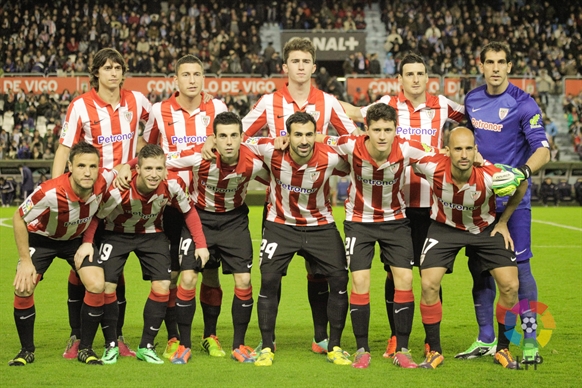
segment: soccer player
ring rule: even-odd
[[[481,63],[480,68],[486,83],[468,93],[465,99],[466,112],[468,127],[474,130],[476,142],[483,157],[494,163],[501,163],[519,168],[527,178],[540,169],[550,160],[550,149],[544,129],[541,111],[531,96],[509,82],[508,77],[512,67],[510,49],[505,43],[491,42],[483,48],[480,54]],[[457,354],[457,358],[471,358],[494,354],[496,342],[493,326],[493,303],[495,299],[495,286],[490,276],[481,273],[481,267],[470,249],[467,253],[469,260],[469,268],[473,277],[473,297],[479,332],[477,339],[466,351]],[[531,270],[530,261],[532,256],[531,245],[531,193],[530,188],[507,224],[515,243],[519,280],[519,300],[537,302],[537,286]],[[524,334],[525,340],[523,355],[525,362],[537,362],[538,350],[535,331]],[[497,213],[503,212],[508,198],[497,198]],[[522,313],[522,318],[536,319],[535,312]]]
[[[203,91],[204,81],[203,63],[196,56],[188,54],[177,60],[174,81],[178,90],[167,100],[154,104],[143,134],[144,141],[160,144],[166,153],[184,150],[206,141],[207,137],[213,135],[213,121],[219,113],[228,111],[226,105],[218,99],[212,99]],[[180,345],[181,340],[176,320],[176,312],[177,284],[180,267],[179,256],[180,235],[184,225],[183,217],[175,208],[166,207],[164,218],[164,229],[171,243],[172,272],[169,301],[165,321],[168,333],[168,342],[163,356],[170,359]],[[200,299],[205,325],[202,347],[212,356],[222,357],[226,355],[216,335],[216,328],[222,301],[222,291],[219,280],[218,268],[205,267],[200,294]],[[180,175],[189,186],[189,172],[181,172]]]
[[[426,179],[432,188],[433,196],[431,215],[432,220],[421,255],[421,271],[422,293],[420,310],[430,349],[424,362],[418,366],[422,368],[434,369],[444,361],[440,340],[440,324],[442,317],[442,307],[438,292],[443,277],[453,266],[455,258],[462,247],[471,248],[483,271],[489,271],[498,284],[500,295],[496,309],[499,335],[498,350],[495,355],[495,362],[509,369],[517,369],[518,365],[509,351],[509,338],[503,334],[512,328],[505,326],[505,316],[517,302],[518,277],[514,244],[508,229],[508,221],[527,190],[527,183],[522,182],[515,194],[508,200],[507,205],[501,214],[496,213],[496,198],[493,188],[494,174],[501,170],[487,162],[481,167],[473,167],[477,151],[474,135],[468,128],[458,127],[451,131],[446,155],[425,156],[414,167],[415,171]]]
[[[103,326],[106,348],[101,361],[105,364],[113,364],[117,362],[119,351],[116,333],[116,322],[118,315],[115,291],[116,283],[131,252],[135,253],[140,262],[144,280],[151,280],[151,290],[143,311],[144,324],[141,340],[136,355],[137,359],[155,364],[162,364],[163,360],[155,352],[154,341],[164,318],[169,295],[170,271],[169,240],[163,232],[162,220],[164,207],[168,205],[176,207],[183,214],[190,234],[196,243],[196,249],[193,253],[195,260],[199,258],[203,267],[209,256],[199,217],[186,192],[186,187],[181,178],[174,174],[169,174],[166,180],[165,154],[159,145],[147,144],[139,152],[135,173],[130,184],[130,188],[122,191],[118,188],[113,188],[104,195],[102,207],[83,238],[82,253],[86,249],[88,253],[92,252],[93,240],[99,219],[105,219],[104,231],[99,238],[99,253],[98,260],[103,262],[105,273],[105,301]],[[177,356],[179,363],[186,363],[190,357],[190,348]]]
[[[60,134],[60,144],[55,154],[52,169],[52,178],[57,177],[64,173],[66,161],[71,147],[80,141],[85,141],[96,147],[100,154],[100,167],[112,169],[134,158],[138,147],[139,121],[146,121],[152,105],[142,93],[121,88],[123,84],[127,66],[121,54],[114,49],[105,48],[96,53],[90,71],[90,81],[92,89],[72,101],[68,108],[65,121]],[[68,304],[71,335],[63,356],[67,358],[75,358],[80,334],[79,316],[84,289],[75,272],[70,271],[68,287]],[[118,324],[120,351],[122,356],[135,356],[135,352],[132,351],[124,340],[122,330],[126,307],[124,278],[121,276],[117,293],[120,314]]]
[[[417,368],[407,347],[414,315],[414,295],[412,289],[412,277],[413,251],[409,221],[406,217],[404,199],[401,191],[408,166],[427,154],[421,143],[415,142],[411,143],[396,135],[396,112],[394,108],[383,103],[371,105],[366,114],[366,136],[342,136],[338,138],[327,137],[322,140],[347,159],[351,167],[351,182],[346,203],[346,219],[344,223],[345,245],[352,277],[352,288],[350,296],[350,312],[357,348],[352,366],[356,368],[368,368],[371,358],[368,337],[370,314],[370,272],[376,242],[380,245],[384,267],[391,270],[395,285],[394,311],[396,342],[394,364],[406,368]]]
[[[348,279],[346,258],[343,243],[334,222],[329,197],[329,177],[333,174],[346,175],[350,166],[328,146],[315,142],[316,122],[312,114],[304,112],[295,112],[286,120],[286,129],[289,139],[289,149],[284,151],[275,150],[273,139],[250,138],[245,142],[250,149],[265,161],[270,171],[270,190],[260,252],[261,288],[259,293],[258,308],[259,325],[262,337],[262,348],[255,362],[256,366],[271,366],[274,358],[274,333],[278,307],[278,295],[282,277],[295,253],[301,255],[308,261],[313,274],[325,276],[329,285],[327,308],[330,330],[327,352],[328,361],[341,365],[351,365],[350,361],[339,346],[348,309],[347,286]]]
[[[359,132],[354,123],[348,118],[339,102],[335,97],[320,90],[312,85],[311,78],[316,69],[315,60],[315,49],[312,42],[306,38],[295,38],[286,43],[283,50],[284,63],[283,70],[288,77],[288,83],[281,89],[273,93],[264,95],[243,119],[243,129],[246,136],[254,136],[266,126],[269,130],[269,137],[285,136],[287,132],[285,122],[293,112],[307,112],[315,118],[317,133],[327,134],[330,124],[341,135]],[[329,285],[323,277],[314,275],[308,267],[307,279],[308,298],[311,307],[314,325],[314,337],[312,341],[312,350],[317,353],[325,353],[327,349],[328,332],[328,320],[326,316]]]
[[[253,302],[250,271],[252,266],[253,253],[252,242],[248,226],[248,207],[244,202],[249,182],[254,179],[268,185],[269,173],[264,163],[245,146],[241,147],[242,133],[242,123],[238,116],[230,112],[224,112],[217,115],[213,124],[215,144],[217,155],[215,159],[203,160],[201,152],[203,145],[199,144],[195,148],[168,155],[167,167],[180,169],[189,168],[193,171],[193,185],[191,195],[200,216],[211,258],[204,268],[217,268],[222,262],[223,274],[233,274],[235,284],[232,311],[234,334],[231,354],[233,359],[245,363],[254,362],[253,349],[244,345],[245,334],[251,317]],[[181,265],[181,276],[178,288],[176,305],[180,340],[179,354],[183,346],[189,347],[192,322],[195,311],[195,296],[197,276],[201,270],[192,259],[193,245],[186,235],[180,243]]]
[[[69,155],[68,173],[42,183],[22,204],[13,216],[14,234],[19,256],[15,279],[14,316],[16,326],[21,344],[21,351],[9,362],[9,366],[22,366],[34,362],[34,328],[36,313],[33,294],[37,284],[41,279],[55,257],[63,258],[78,273],[85,290],[80,316],[81,335],[77,358],[81,362],[88,364],[102,364],[92,349],[92,344],[103,315],[105,281],[102,263],[89,257],[75,254],[82,242],[81,236],[88,227],[92,217],[97,211],[103,196],[114,179],[116,174],[111,171],[99,168],[99,152],[94,146],[81,141],[73,146]]]
[[[390,105],[397,111],[398,125],[396,129],[397,136],[410,140],[414,140],[441,149],[445,146],[445,133],[444,129],[447,123],[460,123],[464,117],[464,107],[442,95],[437,96],[429,94],[426,90],[428,79],[427,67],[422,58],[417,54],[411,53],[404,56],[400,64],[398,79],[401,90],[397,96],[384,95],[378,102]],[[406,204],[406,216],[409,220],[412,236],[414,256],[414,265],[419,267],[420,254],[430,223],[430,203],[431,195],[428,183],[423,179],[415,175],[411,166],[405,170],[405,181],[402,187],[404,197]],[[392,333],[383,357],[393,358],[396,351],[396,341],[393,308],[395,293],[393,274],[388,270],[385,286],[385,297],[387,314]],[[356,121],[363,122],[366,112],[374,104],[361,108],[342,101],[342,105],[346,110],[347,114]]]

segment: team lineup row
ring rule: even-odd
[[[232,357],[242,362],[272,365],[275,345],[274,330],[280,280],[295,252],[308,261],[308,293],[314,316],[313,350],[327,354],[328,361],[365,369],[370,361],[367,333],[369,318],[369,271],[376,241],[380,244],[387,277],[386,298],[392,333],[386,353],[400,367],[417,367],[407,349],[413,314],[412,264],[420,261],[423,291],[420,308],[426,332],[425,361],[420,366],[434,369],[444,360],[438,337],[442,310],[438,293],[440,281],[459,248],[457,240],[469,245],[470,268],[490,300],[484,307],[478,340],[459,357],[470,358],[490,353],[506,368],[517,368],[504,334],[496,344],[493,323],[494,284],[492,278],[480,275],[490,272],[499,285],[501,294],[496,313],[499,329],[504,331],[503,314],[521,298],[523,284],[536,286],[529,270],[529,189],[518,182],[543,165],[549,152],[539,112],[530,97],[507,83],[507,73],[511,67],[509,48],[500,42],[487,46],[482,54],[482,71],[491,82],[475,91],[472,110],[467,108],[468,127],[452,130],[446,156],[434,151],[443,145],[441,128],[447,120],[462,121],[464,107],[426,92],[427,71],[420,58],[411,54],[404,59],[399,76],[402,93],[360,111],[347,105],[345,112],[336,99],[312,87],[309,79],[315,68],[313,47],[308,39],[293,39],[284,46],[284,70],[290,78],[284,89],[263,97],[241,123],[220,101],[204,98],[202,67],[196,58],[188,55],[177,62],[176,92],[170,99],[150,107],[142,94],[121,89],[125,64],[114,50],[103,49],[91,72],[93,90],[71,103],[54,162],[50,200],[64,199],[65,220],[49,223],[50,206],[42,187],[25,201],[15,216],[15,233],[31,234],[30,243],[17,236],[20,260],[15,281],[15,319],[23,349],[9,364],[22,366],[34,360],[34,303],[31,295],[47,255],[56,255],[54,241],[66,241],[69,257],[82,282],[69,278],[69,299],[84,301],[70,308],[71,347],[79,360],[88,363],[114,363],[123,346],[119,322],[123,322],[120,293],[122,269],[128,254],[136,248],[146,278],[153,283],[145,308],[143,336],[137,351],[138,359],[156,363],[163,362],[152,348],[153,340],[164,318],[168,328],[174,327],[165,354],[175,363],[186,363],[190,356],[190,331],[194,311],[197,276],[204,265],[200,299],[205,323],[204,344],[211,355],[224,355],[215,335],[221,296],[217,265],[235,276],[233,319],[235,330]],[[243,344],[253,303],[249,269],[253,259],[243,247],[248,233],[244,191],[249,180],[255,178],[270,185],[260,254],[261,286],[257,305],[263,345],[255,351]],[[171,275],[155,238],[163,239],[160,212],[168,203],[183,211],[188,233],[173,243]],[[351,184],[346,206],[345,247],[334,225],[329,204],[329,177],[333,174],[350,174]],[[348,359],[339,343],[349,307],[358,349],[353,359]],[[437,135],[418,139],[426,145],[407,141],[397,131],[397,127],[438,128]],[[108,328],[106,353],[100,360],[90,348],[99,324]],[[495,173],[510,173],[510,179],[496,188],[518,192],[510,199],[494,196]],[[139,118],[148,121],[142,136],[119,136],[120,142],[98,143],[98,137],[137,132]],[[90,261],[97,222],[90,219],[94,214],[106,219],[104,231],[98,234],[100,251]],[[193,174],[161,181],[166,159],[168,167],[189,168]],[[117,177],[117,188],[106,189],[115,174],[97,167],[111,168],[129,163],[137,165],[133,176],[124,165]],[[474,167],[476,142],[485,159],[520,168],[496,167],[487,162]],[[479,121],[499,121],[504,130],[493,132],[470,125]],[[270,137],[282,136],[287,141],[253,138],[242,140],[268,125]],[[185,144],[174,139],[207,137],[205,144]],[[356,120],[368,119],[363,137],[348,116]],[[346,257],[352,274],[352,288],[348,300]],[[180,225],[178,216],[164,215],[165,224]],[[82,140],[94,143],[98,152],[83,150]],[[329,123],[342,137],[325,137]],[[535,300],[538,289],[525,291],[529,300]],[[139,255],[141,246],[151,247],[153,253]],[[535,341],[526,351],[538,356]],[[82,192],[65,191],[66,182]],[[73,292],[86,292],[82,298],[70,298]],[[496,95],[494,108],[484,106]],[[69,174],[61,176],[68,158]],[[142,149],[137,160],[132,159],[138,148]],[[319,247],[331,247],[323,256]],[[174,285],[180,269],[180,285]],[[180,230],[168,236],[180,237]],[[508,152],[497,155],[504,146]]]

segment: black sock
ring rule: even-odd
[[[235,349],[244,344],[246,333],[251,317],[254,302],[252,298],[252,293],[250,299],[244,300],[240,299],[235,293],[233,300],[231,311],[234,331],[233,338],[233,344],[232,348]]]
[[[166,313],[167,303],[167,299],[156,301],[151,298],[153,290],[148,298],[144,307],[143,315],[144,325],[141,339],[139,347],[142,348],[146,348],[148,344],[154,345],[154,340],[159,331]]]
[[[84,302],[81,309],[81,321],[82,327],[80,340],[79,349],[85,349],[92,348],[94,339],[99,326],[103,318],[104,312],[103,305],[96,307],[90,306]]]
[[[117,300],[118,308],[118,316],[116,326],[116,330],[117,336],[123,336],[123,328],[125,320],[127,302],[125,294],[126,290],[124,278],[123,274],[120,278],[116,291]]]
[[[509,349],[510,342],[508,337],[504,334],[509,330],[504,323],[498,322],[497,321],[498,327],[498,338],[497,351],[504,349]]]
[[[102,327],[102,330],[106,346],[110,346],[112,344],[117,347],[117,324],[119,313],[119,306],[116,300],[112,302],[104,304],[103,309],[103,318],[101,323]]]
[[[280,289],[281,275],[276,273],[262,273],[261,288],[259,293],[259,297],[257,305],[259,326],[261,332],[263,349],[267,347],[274,351],[274,334],[278,309],[278,290]]]
[[[212,335],[216,335],[216,330],[218,318],[220,314],[221,310],[221,306],[213,306],[200,302],[203,311],[204,329],[204,339]]]
[[[396,332],[395,334],[397,339],[397,346],[396,350],[399,351],[403,348],[409,349],[409,338],[412,328],[414,312],[415,302],[408,302],[406,303],[394,303],[394,317]]]
[[[330,332],[328,350],[333,350],[333,346],[340,346],[342,332],[344,328],[349,304],[348,299],[347,291],[348,275],[346,270],[345,274],[330,276],[327,277],[330,292],[329,295],[327,312],[330,326]]]
[[[308,274],[307,290],[308,292],[308,299],[310,304],[314,326],[314,338],[317,343],[328,338],[327,331],[328,321],[327,310],[327,306],[329,295],[329,287],[325,278],[315,278]]]
[[[431,351],[435,351],[442,354],[442,350],[440,342],[440,322],[429,324],[423,323],[425,330],[427,342],[425,342],[429,344]]]
[[[14,308],[14,318],[18,334],[22,348],[28,351],[33,352],[35,351],[34,338],[34,328],[36,313],[34,303],[30,308],[20,309]]]
[[[368,338],[369,329],[370,313],[370,304],[360,305],[351,303],[350,306],[350,313],[354,335],[356,339],[356,349],[364,348],[365,351],[370,351],[369,347]]]
[[[395,328],[394,317],[394,302],[395,288],[393,279],[391,273],[389,272],[386,279],[385,284],[385,297],[386,309],[388,318],[388,322],[390,327],[391,332],[390,337],[394,336],[396,332]]]
[[[175,305],[172,307],[167,307],[165,316],[164,321],[167,331],[168,340],[175,338],[181,341],[181,337],[180,335],[181,331],[178,327],[177,316],[178,310]],[[176,301],[177,303],[177,298]]]
[[[174,337],[180,339],[180,344],[188,348],[192,348],[191,337],[192,324],[195,313],[196,307],[196,297],[187,300],[176,297],[176,305],[175,309],[176,321],[179,332],[179,337]],[[166,315],[167,318],[167,312]]]
[[[72,271],[70,272],[68,284],[68,302],[67,300],[69,324],[71,329],[71,336],[75,335],[79,339],[81,335],[81,309],[85,292],[85,287],[77,277],[76,272]],[[73,283],[70,281],[73,280]]]

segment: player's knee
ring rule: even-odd
[[[513,299],[517,298],[519,286],[519,282],[517,278],[513,279],[514,278],[506,280],[502,282],[498,282],[498,286],[500,294],[505,296],[508,298]]]
[[[176,286],[178,282],[180,273],[180,271],[171,271],[170,278],[171,286]]]
[[[186,270],[188,271],[183,271],[180,280],[180,286],[184,289],[191,290],[195,288],[197,283],[198,275],[195,271],[191,270]]]
[[[440,282],[436,279],[429,276],[424,275],[421,277],[422,293],[423,297],[427,302],[438,299],[438,295],[440,288]]]
[[[241,289],[248,289],[251,285],[251,278],[250,273],[235,273],[234,276],[235,287]]]
[[[117,284],[115,283],[106,282],[105,285],[105,293],[111,293],[115,292],[117,288]]]
[[[169,293],[170,280],[159,280],[155,281],[152,281],[151,289],[155,292],[159,294],[165,294]]]

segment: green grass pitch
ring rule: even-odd
[[[492,357],[465,361],[454,359],[454,354],[465,349],[475,338],[477,331],[471,299],[471,283],[464,255],[459,255],[454,273],[445,277],[443,285],[444,301],[443,307],[442,340],[445,362],[438,370],[401,370],[382,357],[389,332],[383,300],[383,285],[385,274],[378,260],[374,262],[372,273],[370,339],[372,363],[368,370],[360,370],[328,364],[324,356],[311,353],[312,325],[306,292],[306,279],[303,258],[295,258],[283,283],[282,297],[277,324],[277,352],[272,368],[262,368],[237,363],[228,358],[212,359],[195,346],[191,361],[186,365],[152,365],[126,358],[111,366],[88,366],[61,357],[69,333],[66,300],[68,266],[62,260],[56,259],[35,293],[37,312],[35,338],[37,359],[33,364],[19,368],[8,367],[7,362],[19,351],[19,343],[13,319],[13,281],[17,253],[10,224],[14,208],[0,209],[0,356],[0,387],[52,386],[171,387],[184,385],[193,386],[230,387],[245,386],[342,387],[346,386],[371,387],[387,386],[474,387],[515,386],[524,387],[580,387],[582,350],[582,207],[548,208],[535,207],[533,211],[533,271],[538,283],[540,302],[547,304],[557,324],[550,341],[541,351],[545,362],[536,369],[509,371],[493,364]],[[133,347],[137,346],[141,333],[143,305],[148,294],[149,284],[143,281],[136,258],[129,259],[125,270],[128,306],[124,334]],[[221,277],[224,293],[222,314],[219,320],[218,334],[225,349],[230,349],[232,334],[230,308],[233,291],[232,276]],[[424,333],[419,313],[420,283],[415,273],[416,311],[410,345],[415,361],[421,362]],[[253,207],[250,214],[252,235],[255,243],[255,267],[252,274],[255,301],[259,290],[258,246],[260,242],[261,208]],[[247,344],[254,347],[260,339],[255,307],[247,335]],[[342,340],[343,348],[352,354],[356,349],[349,316]],[[193,340],[202,336],[201,310],[198,306],[193,325]],[[163,351],[167,335],[163,328],[157,338],[159,352]],[[95,350],[101,355],[103,338],[99,331],[95,341]],[[338,226],[342,232],[343,209],[335,208]],[[514,353],[520,355],[520,349],[513,346]]]

